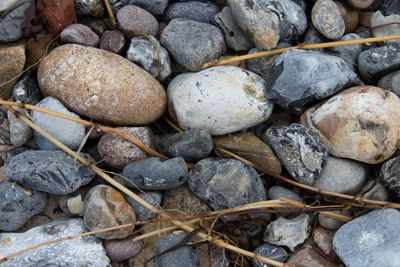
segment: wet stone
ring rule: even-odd
[[[185,18],[187,19],[211,24],[212,20],[212,16],[218,12],[218,5],[211,1],[201,1],[193,0],[195,1],[180,2],[176,2],[171,4],[168,8],[165,13],[165,17],[170,20],[177,18]]]
[[[297,266],[318,267],[337,267],[337,265],[331,262],[326,259],[315,249],[311,247],[307,247],[298,251],[293,255],[291,256],[287,262],[289,264],[294,264]]]
[[[125,45],[125,38],[123,34],[119,31],[117,30],[113,30],[115,31],[106,31],[102,34],[99,46],[100,49],[106,50],[117,54],[121,54],[123,49]]]
[[[134,236],[132,236],[122,239],[115,239],[105,240],[103,241],[103,245],[106,251],[107,255],[113,263],[114,262],[120,262],[126,260],[135,256],[140,252],[143,246],[143,242],[142,240],[136,241],[133,240]]]
[[[92,31],[88,26],[81,24],[70,24],[61,31],[60,38],[62,43],[73,43],[80,44],[88,46],[97,47],[100,41],[100,39],[97,34]]]
[[[355,44],[357,45],[353,45],[339,46],[330,48],[330,49],[334,54],[343,59],[345,59],[345,61],[350,68],[351,70],[355,71],[356,69],[359,54],[361,53],[362,48],[362,44]],[[345,35],[341,38],[338,40],[340,41],[357,40],[362,38],[358,35],[354,33],[350,33]]]
[[[74,0],[75,4],[75,8],[77,16],[81,17],[88,16],[96,17],[100,17],[104,16],[104,12],[103,3],[101,0]]]
[[[27,73],[25,73],[22,77],[15,85],[13,89],[12,96],[14,100],[15,101],[19,101],[23,103],[32,104],[30,105],[35,105],[43,98],[40,92],[40,90],[36,80],[31,74]]]
[[[145,10],[137,6],[129,5],[120,9],[117,14],[117,18],[120,29],[125,35],[128,38],[132,38],[130,37],[142,35],[140,32],[150,35],[155,36],[158,30],[158,23],[156,19],[152,14]]]
[[[329,39],[337,39],[341,38],[345,31],[345,24],[340,12],[339,7],[331,0],[319,0],[313,5],[311,16],[312,22],[316,29],[324,36]]]
[[[20,25],[26,20],[25,11],[30,5],[30,3],[24,3],[24,4],[18,7],[9,13],[7,15],[4,19],[0,21],[0,42],[11,42],[15,41],[19,39],[23,36],[23,33]]]
[[[33,135],[33,129],[20,119],[16,118],[9,110],[7,114],[10,125],[10,140],[13,145],[18,147],[24,145]],[[16,107],[13,108],[22,114],[22,115],[27,116],[26,111],[20,108]]]
[[[394,93],[399,97],[400,97],[400,70],[396,71],[395,71],[381,78],[378,83],[377,86],[383,89],[388,90]]]
[[[395,196],[399,198],[400,196],[400,156],[397,156],[393,158],[386,161],[382,166],[380,172],[380,176],[382,180],[394,194]]]
[[[131,205],[131,206],[135,212],[137,221],[143,221],[152,219],[155,215],[155,213],[151,211],[147,208],[142,205],[132,198],[126,195],[125,196],[126,201]],[[149,191],[145,192],[140,192],[136,193],[138,196],[147,202],[156,207],[160,207],[162,197],[162,193],[157,191]]]
[[[334,235],[334,232],[329,231],[321,227],[316,227],[313,232],[313,240],[314,242],[321,251],[327,256],[334,256],[335,254],[333,250],[333,245],[332,243]]]
[[[164,12],[167,6],[169,1],[167,0],[157,0],[153,1],[145,0],[129,0],[129,5],[133,5],[138,6],[146,10],[154,15],[160,16],[163,15]],[[117,2],[120,0],[112,0],[112,2]]]
[[[286,262],[287,258],[288,258],[286,250],[282,247],[278,246],[268,243],[264,243],[264,244],[256,248],[253,252],[264,257],[270,258],[276,261],[282,262]],[[252,257],[251,261],[253,265],[253,267],[273,267],[273,265],[267,264],[263,262],[255,260]]]

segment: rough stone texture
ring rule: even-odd
[[[382,180],[394,194],[395,196],[400,197],[400,156],[397,156],[385,162],[382,166],[380,172],[380,176]]]
[[[40,213],[45,209],[47,202],[45,194],[35,190],[30,190],[22,187],[14,183],[8,181],[0,182],[0,231],[14,231],[21,227],[27,221],[33,216]]]
[[[345,30],[345,23],[341,15],[339,7],[331,0],[318,0],[314,5],[312,9],[311,18],[313,24],[318,31],[327,38],[332,39],[339,39],[344,34]]]
[[[29,126],[24,122],[20,119],[16,118],[9,110],[7,114],[10,125],[10,140],[13,145],[19,147],[17,146],[21,146],[24,144],[33,136],[33,132],[30,126]],[[25,110],[22,109],[17,107],[14,107],[15,111],[16,110],[25,116],[27,115]]]
[[[163,87],[148,73],[133,63],[115,54],[104,50],[73,44],[67,44],[56,48],[47,55],[40,64],[38,70],[38,80],[42,93],[57,98],[69,109],[81,115],[97,120],[119,125],[139,125],[148,124],[159,118],[164,112],[166,105],[166,96]]]
[[[276,261],[282,262],[286,262],[287,258],[288,258],[286,250],[282,247],[267,243],[264,243],[264,244],[256,248],[253,252],[264,257],[270,258]],[[251,260],[253,267],[273,267],[273,265],[264,263],[265,262],[258,261],[253,258]]]
[[[163,15],[165,9],[168,4],[169,1],[167,0],[151,0],[153,1],[145,0],[129,0],[129,5],[135,5],[140,7],[146,10],[154,15],[158,15],[159,16]],[[112,2],[118,2],[116,0],[112,0]]]
[[[83,17],[85,16],[100,17],[104,16],[104,11],[103,4],[102,0],[74,0],[75,2],[75,6],[76,14]]]
[[[10,179],[30,188],[41,191],[47,192],[53,194],[68,194],[75,191],[81,186],[89,183],[94,178],[95,173],[87,167],[80,164],[73,158],[66,154],[65,152],[57,150],[29,150],[14,156],[10,159],[5,169],[5,175]],[[92,158],[87,154],[81,153],[80,155],[92,162]]]
[[[359,10],[355,9],[350,5],[349,5],[347,0],[346,2],[342,1],[334,0],[334,2],[338,7],[343,20],[345,24],[345,33],[350,33],[355,31],[359,23]]]
[[[204,130],[199,128],[194,128],[170,135],[158,145],[158,151],[162,154],[172,157],[181,157],[185,159],[185,161],[193,162],[204,158],[209,155],[213,148],[213,140],[210,134]]]
[[[120,262],[135,256],[141,251],[143,245],[143,241],[142,240],[136,241],[133,240],[134,236],[132,236],[122,239],[118,239],[104,240],[103,245],[106,251],[107,255],[113,263],[114,262]]]
[[[226,51],[226,46],[223,35],[220,29],[213,25],[209,24],[181,18],[170,21],[163,31],[160,38],[161,43],[169,52],[175,61],[190,71],[197,71],[201,70],[204,64],[220,57]],[[196,50],[196,54],[192,52]]]
[[[298,195],[297,193],[293,192],[293,191],[281,186],[272,186],[268,191],[268,195],[270,200],[280,199],[281,196],[286,197],[291,199],[302,203],[304,202],[303,198]]]
[[[90,231],[131,223],[135,224],[136,220],[134,211],[131,207],[125,200],[122,194],[110,186],[104,185],[97,185],[90,190],[85,197],[84,204],[84,220]],[[135,226],[131,226],[110,231],[95,234],[102,239],[109,239],[124,238],[132,234]]]
[[[357,65],[358,59],[358,57],[361,52],[362,48],[362,44],[355,44],[357,45],[353,45],[339,46],[330,48],[330,52],[331,51],[339,57],[345,60],[345,61],[350,68],[351,70],[355,71]],[[350,33],[345,35],[341,38],[338,40],[340,41],[357,40],[362,38],[358,35],[354,33]]]
[[[19,39],[23,36],[23,33],[20,25],[25,21],[26,17],[24,12],[30,5],[30,3],[24,3],[24,4],[18,7],[9,13],[8,13],[6,17],[0,21],[0,42],[11,42],[15,41]],[[5,56],[0,56],[1,59]]]
[[[333,249],[333,245],[332,243],[334,235],[334,232],[329,231],[321,227],[316,227],[313,232],[313,240],[314,242],[321,251],[327,256],[333,257],[335,254]]]
[[[97,146],[100,157],[110,166],[116,168],[121,169],[131,162],[142,159],[147,158],[147,153],[140,149],[140,148],[124,138],[120,136],[109,134],[105,134],[101,137]],[[147,127],[120,127],[119,129],[146,145],[155,150],[155,143],[152,131]]]
[[[71,266],[110,266],[110,262],[101,243],[100,239],[93,235],[89,235],[84,237],[53,243],[30,250],[15,257],[2,264],[2,266],[66,266],[66,263]],[[35,227],[23,233],[0,233],[0,256],[1,258],[34,245],[61,238],[75,235],[87,232],[88,230],[82,219],[70,219],[72,220],[55,221]]]
[[[344,60],[336,56],[325,54],[320,52],[303,50],[288,50],[279,56],[265,74],[264,78],[267,82],[267,98],[299,116],[313,101],[325,98],[353,85],[357,85],[361,83],[357,74],[350,69]]]
[[[273,222],[269,223],[264,234],[264,241],[273,244],[288,247],[293,253],[299,245],[303,244],[308,237],[311,231],[310,224],[310,218],[308,214],[303,214],[291,219],[285,219],[284,217],[280,217]]]
[[[176,2],[171,4],[168,8],[165,13],[165,17],[170,20],[178,18],[185,18],[191,20],[212,24],[212,16],[218,12],[218,5],[211,1],[199,1],[193,0],[195,1],[181,2]]]
[[[400,230],[400,212],[393,209],[379,209],[355,219],[341,227],[336,233],[333,240],[334,250],[346,266],[350,267],[363,266],[369,267],[376,266],[395,266],[399,264],[400,246],[399,232]]]
[[[364,9],[370,6],[374,1],[375,0],[348,0],[347,2],[355,8],[358,9]],[[380,2],[382,2],[381,0]]]
[[[172,117],[177,118],[180,127],[184,129],[195,128],[201,128],[207,131],[212,135],[219,135],[233,132],[248,128],[258,124],[268,119],[272,111],[273,105],[267,98],[265,91],[266,83],[261,77],[253,73],[237,67],[229,66],[221,66],[209,68],[197,73],[185,74],[180,75],[173,79],[170,83],[167,91],[169,112]]]
[[[379,87],[383,89],[388,90],[394,93],[399,97],[400,97],[400,70],[396,71],[395,71],[387,75],[380,79],[377,85]]]
[[[112,31],[106,31],[102,34],[99,46],[100,49],[106,50],[117,54],[121,54],[124,48],[125,44],[125,39],[124,35],[120,31],[116,30]]]
[[[160,45],[159,41],[155,37],[151,36],[152,42],[146,37],[136,37],[132,38],[127,54],[126,58],[133,62],[137,64],[145,70],[149,72],[152,76],[157,78],[160,74],[160,76],[161,81],[165,80],[171,73],[171,64],[170,60],[169,55],[166,49]],[[153,41],[156,45],[158,50],[158,55],[156,49],[153,44]],[[159,72],[159,63],[160,65],[160,73]]]
[[[318,251],[311,247],[306,247],[296,252],[295,254],[291,256],[287,262],[289,264],[294,264],[297,266],[318,267],[337,267],[339,266],[329,261],[322,256]]]
[[[282,164],[296,181],[312,186],[317,179],[328,157],[328,152],[324,145],[322,144],[317,131],[311,128],[295,123],[289,126],[271,127],[266,131],[263,137],[264,141],[268,143],[274,150],[276,155]]]
[[[332,230],[336,230],[342,226],[345,222],[344,222],[320,213],[319,215],[318,213],[318,221],[321,226],[327,229]]]
[[[137,221],[143,221],[152,219],[155,215],[155,213],[151,211],[147,208],[142,205],[132,198],[126,195],[125,198],[127,201],[131,206],[135,212]],[[148,191],[146,192],[138,192],[136,193],[138,196],[151,204],[156,207],[160,207],[161,202],[162,198],[162,193],[157,191]]]
[[[142,35],[141,31],[142,32],[148,35],[156,36],[159,26],[157,19],[150,13],[144,9],[137,6],[129,5],[125,6],[118,11],[117,16],[118,23],[121,30],[126,36],[128,38],[132,38],[130,37]]]
[[[188,175],[188,171],[184,159],[180,157],[175,158],[161,162],[160,158],[154,157],[136,161],[129,164],[123,169],[122,175],[128,179],[140,189],[149,190],[164,190],[176,187],[186,182]]]
[[[372,16],[370,20],[371,27],[375,27],[372,30],[374,37],[379,37],[392,35],[396,35],[400,34],[400,26],[396,23],[400,20],[400,14],[393,14],[386,16],[382,15],[381,11],[376,11]],[[384,42],[386,43],[390,43],[394,42],[399,43],[399,40],[394,39],[396,40],[390,40]],[[388,24],[389,23],[395,23],[397,24],[393,24],[381,27],[376,27],[377,26]]]
[[[23,103],[31,104],[32,105],[36,105],[42,98],[39,87],[35,78],[29,73],[25,73],[22,77],[16,84],[13,89],[12,94],[14,101],[19,101]]]
[[[46,18],[46,28],[48,32],[54,36],[57,36],[61,32],[63,28],[72,23],[75,16],[75,11],[74,0],[37,0],[37,6],[40,11],[40,14]]]
[[[31,116],[34,122],[43,130],[51,135],[66,146],[74,150],[78,149],[85,136],[85,126],[79,123],[57,117],[39,111],[31,110]],[[36,104],[36,106],[54,111],[77,118],[80,117],[76,114],[69,111],[64,107],[62,103],[53,97],[47,97]],[[34,131],[35,140],[39,148],[43,150],[50,150],[59,149],[57,146],[36,131]]]
[[[69,25],[63,29],[60,35],[60,39],[62,43],[73,43],[80,44],[93,47],[97,47],[100,41],[100,39],[97,34],[92,31],[88,26],[81,24],[71,24]]]
[[[375,164],[383,161],[389,158],[396,150],[396,145],[399,138],[399,123],[398,116],[400,108],[400,99],[394,94],[377,87],[369,86],[358,86],[347,89],[338,94],[320,106],[311,108],[302,115],[301,122],[319,130],[320,139],[328,149],[329,153],[334,156],[352,159],[370,164]]]

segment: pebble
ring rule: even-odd
[[[344,59],[347,64],[352,71],[356,70],[357,63],[358,61],[358,57],[362,50],[362,44],[355,44],[357,45],[353,45],[339,46],[330,48],[330,52],[331,51],[336,55],[341,58]],[[347,34],[346,34],[341,38],[338,40],[340,41],[357,40],[362,38],[358,35],[354,33],[349,33]]]
[[[89,17],[85,17],[79,20],[80,23],[85,25],[87,26],[99,36],[103,36],[102,35],[108,28],[103,20],[102,20],[98,18]]]
[[[120,29],[125,35],[128,38],[135,36],[143,35],[143,33],[155,36],[157,33],[159,25],[155,17],[150,13],[144,9],[137,6],[129,5],[123,7],[119,10],[117,14],[117,18]]]
[[[364,198],[381,201],[388,201],[389,199],[389,193],[387,188],[382,183],[378,183],[373,180],[369,180],[364,186],[360,192]]]
[[[269,223],[264,234],[264,241],[275,245],[284,246],[288,247],[293,253],[297,248],[306,241],[309,236],[311,230],[310,223],[310,216],[306,214],[302,214],[292,219],[288,219],[281,217]]]
[[[67,44],[58,47],[51,51],[41,62],[38,69],[38,81],[42,94],[52,96],[58,99],[69,109],[81,115],[104,122],[120,125],[139,125],[148,124],[159,118],[164,112],[166,105],[166,96],[163,87],[148,73],[128,60],[108,51],[75,44]]]
[[[23,37],[23,32],[21,28],[21,23],[23,23],[26,19],[25,11],[30,5],[30,3],[24,3],[24,4],[18,7],[9,13],[1,20],[0,21],[0,42],[13,42]],[[1,58],[3,58],[3,56],[0,57]]]
[[[191,20],[207,23],[211,24],[213,15],[215,15],[218,11],[218,5],[211,1],[199,1],[193,0],[195,1],[180,2],[176,2],[171,4],[166,11],[165,16],[168,20],[172,20],[178,18],[185,18]]]
[[[126,58],[131,61],[137,64],[152,75],[152,76],[157,78],[159,76],[161,81],[165,80],[171,73],[171,64],[168,52],[164,47],[160,45],[159,41],[153,36],[148,36],[153,41],[151,41],[146,37],[132,37],[130,45],[127,54]],[[154,45],[154,43],[157,47],[157,51]]]
[[[318,213],[318,221],[321,226],[327,229],[332,230],[336,230],[340,228],[345,222],[344,222],[328,216],[324,214],[320,213],[319,215]]]
[[[122,175],[131,181],[135,187],[146,190],[167,190],[178,186],[186,182],[188,178],[188,171],[184,159],[180,157],[178,157],[161,162],[160,158],[154,157],[136,161],[131,163],[124,167]]]
[[[382,180],[394,194],[396,197],[400,197],[400,173],[399,175],[400,167],[400,156],[396,156],[396,157],[390,159],[383,163],[383,164],[380,171],[380,177]]]
[[[265,201],[267,197],[263,184],[257,172],[251,167],[235,159],[205,158],[197,163],[189,173],[189,178],[188,183],[191,190],[201,199],[207,202],[213,210],[221,210],[261,201]],[[234,219],[234,216],[224,217],[220,219],[227,221]],[[256,215],[249,215],[252,217],[261,217]],[[268,215],[260,215],[264,217]]]
[[[39,85],[38,87],[37,81],[33,74],[27,73],[25,73],[22,77],[15,85],[13,88],[12,95],[12,96],[15,102],[19,101],[23,103],[32,104],[30,105],[35,105],[43,98],[40,92]]]
[[[73,158],[68,155],[64,152],[59,150],[29,150],[14,156],[10,159],[5,169],[5,173],[6,177],[23,185],[32,189],[47,192],[52,194],[61,195],[68,194],[76,190],[83,185],[87,184],[94,178],[95,173],[87,167],[80,164]],[[87,154],[81,153],[80,155],[90,161],[92,161],[91,157]]]
[[[75,5],[76,15],[80,17],[89,16],[96,17],[100,17],[104,16],[104,9],[103,4],[101,0],[75,0]]]
[[[298,251],[290,257],[288,261],[287,260],[287,264],[293,264],[297,266],[318,267],[338,267],[337,265],[331,262],[326,259],[315,249],[311,247],[305,247]]]
[[[154,218],[155,214],[147,208],[142,205],[132,198],[126,195],[125,198],[126,200],[131,206],[135,212],[137,221],[142,221],[149,220],[153,218]],[[135,193],[142,199],[156,207],[160,207],[162,198],[162,193],[157,191],[148,191],[146,192],[141,192]]]
[[[167,90],[169,114],[179,122],[179,126],[183,129],[196,128],[201,128],[207,131],[212,135],[220,135],[234,132],[254,126],[268,119],[272,111],[273,105],[267,98],[265,91],[266,83],[261,77],[253,73],[237,67],[229,66],[220,66],[206,69],[196,73],[186,74],[182,74],[174,78],[170,83]]]
[[[162,141],[158,146],[158,150],[161,154],[166,155],[170,157],[182,157],[185,161],[194,162],[204,158],[208,156],[214,147],[212,138],[210,134],[201,128],[195,128],[187,130],[181,132],[172,134]]]
[[[330,0],[318,0],[314,5],[312,9],[311,15],[311,19],[313,24],[318,31],[328,39],[337,39],[341,38],[345,31],[345,23],[341,15],[339,7],[335,3],[334,1]]]
[[[394,93],[399,97],[400,97],[400,70],[398,70],[390,73],[380,79],[377,85],[379,87],[383,89],[388,90]]]
[[[344,89],[361,83],[357,74],[350,69],[344,60],[336,56],[314,51],[300,50],[289,50],[278,56],[263,78],[267,81],[267,98],[297,115],[303,112],[314,101],[328,97]]]
[[[253,252],[264,257],[273,259],[273,260],[281,262],[286,262],[288,257],[286,250],[282,247],[278,246],[268,243],[264,243],[264,244],[256,248]],[[258,261],[253,258],[251,260],[253,267],[273,267],[274,265],[263,263],[265,262]]]
[[[123,239],[117,239],[105,240],[103,241],[103,245],[106,251],[107,255],[112,262],[120,262],[126,260],[135,256],[140,252],[143,246],[143,242],[142,240],[136,241],[132,240],[134,239],[133,235]]]
[[[119,239],[127,237],[132,234],[135,227],[135,212],[125,200],[122,194],[111,186],[103,185],[98,185],[93,187],[86,195],[84,201],[84,221],[90,231],[132,223],[133,225],[131,226],[110,231],[95,234],[102,239]]]
[[[396,1],[388,0],[383,0],[379,1],[380,6],[380,10],[386,15],[395,14],[400,14],[400,3]],[[367,0],[370,2],[375,2],[372,0]]]
[[[31,110],[31,116],[34,122],[43,130],[68,147],[74,150],[78,149],[85,136],[85,126],[82,124],[50,115],[39,111]],[[67,110],[60,101],[53,97],[50,96],[45,98],[35,105],[36,106],[57,112],[77,118],[81,118],[78,115]],[[36,131],[34,131],[34,137],[39,149],[46,150],[60,149],[57,146]]]
[[[1,265],[6,266],[41,266],[46,265],[59,266],[63,266],[67,263],[72,266],[110,266],[110,262],[103,247],[99,238],[93,235],[71,239],[67,241],[53,243],[33,249],[27,251],[10,259]],[[0,233],[0,259],[14,253],[38,244],[62,238],[84,233],[88,231],[82,219],[71,219],[51,222],[35,227],[23,233]]]
[[[83,201],[82,194],[78,192],[75,192],[68,195],[64,195],[59,198],[58,205],[63,211],[63,212],[69,216],[73,217],[74,216],[78,216],[82,217],[83,215],[83,208],[84,204]]]
[[[334,2],[338,7],[343,20],[345,24],[345,33],[350,33],[355,31],[359,23],[359,19],[360,15],[358,10],[354,8],[345,1],[341,1],[335,0]]]
[[[347,0],[348,3],[352,6],[357,9],[364,9],[369,7],[374,1],[375,0]],[[382,2],[381,0],[380,2]]]
[[[190,71],[197,71],[201,70],[204,64],[220,57],[226,50],[226,46],[223,35],[220,29],[213,25],[206,23],[199,22],[182,18],[178,18],[169,22],[162,32],[160,39],[161,43],[168,51],[176,62],[185,68]]]
[[[75,9],[74,0],[37,0],[37,7],[40,11],[40,14],[46,18],[46,28],[48,32],[54,36],[56,36],[68,25],[72,23],[75,16]]]
[[[276,155],[282,164],[296,181],[308,185],[313,185],[325,164],[328,157],[328,152],[324,145],[322,144],[317,131],[313,129],[297,123],[294,123],[289,126],[272,127],[267,130],[262,139],[269,144],[273,148]]]
[[[285,197],[299,202],[304,203],[304,201],[302,197],[301,197],[295,192],[284,187],[280,186],[272,186],[268,191],[268,195],[270,200],[273,200],[280,199],[280,197]]]
[[[374,37],[379,37],[391,35],[396,35],[400,34],[400,27],[397,23],[400,19],[400,14],[392,14],[387,16],[381,15],[383,14],[380,11],[374,12],[370,20],[371,27],[373,27],[372,30]],[[389,43],[394,42],[399,43],[399,40],[394,40],[383,41],[386,43]],[[395,23],[397,24],[393,24],[382,27],[376,27],[382,25],[388,24],[390,23]]]
[[[329,231],[321,227],[316,227],[313,232],[313,240],[314,242],[321,251],[327,256],[333,257],[335,254],[333,249],[333,245],[332,243],[334,235],[334,232]]]
[[[333,97],[319,107],[310,108],[302,116],[301,120],[303,123],[319,130],[321,140],[327,148],[330,154],[336,157],[348,158],[370,164],[375,164],[383,161],[387,159],[397,150],[396,145],[399,138],[399,123],[398,116],[400,108],[400,99],[394,94],[377,87],[369,86],[358,86],[349,88]]]
[[[346,266],[350,267],[361,266],[395,266],[399,264],[400,246],[400,241],[398,234],[400,230],[400,212],[396,210],[383,208],[371,212],[355,219],[347,223],[338,230],[335,235],[333,241],[334,250]]]
[[[167,0],[158,0],[154,1],[142,0],[129,0],[129,4],[138,6],[146,10],[156,16],[162,16],[167,6],[169,1]],[[114,1],[116,0],[111,0]]]
[[[102,34],[99,46],[100,49],[106,50],[117,54],[121,54],[124,48],[125,44],[125,39],[124,35],[120,31],[116,30],[112,31],[106,31]]]
[[[10,111],[7,111],[7,114],[10,125],[9,127],[10,129],[10,140],[13,145],[17,147],[24,145],[33,135],[33,131],[30,126],[29,126],[24,122],[20,119],[16,118]],[[22,114],[22,115],[27,116],[26,111],[20,108],[16,107],[14,107],[14,109]]]
[[[147,153],[142,150],[137,146],[121,136],[109,134],[104,134],[100,139],[97,146],[98,152],[101,158],[110,166],[114,168],[121,169],[131,162],[147,158],[148,157]],[[119,127],[116,129],[119,129],[130,136],[131,136],[150,148],[155,149],[155,143],[153,134],[149,127]]]
[[[3,18],[9,13],[13,10],[25,3],[32,1],[30,0],[5,0],[0,3],[0,17]]]
[[[45,209],[47,202],[46,196],[41,192],[34,190],[30,190],[22,187],[17,184],[8,181],[0,182],[0,231],[15,231],[27,222],[33,216],[40,213]]]
[[[71,24],[69,25],[63,29],[60,35],[60,39],[62,43],[73,43],[80,44],[93,47],[97,47],[100,41],[100,39],[97,34],[92,31],[88,26],[81,24]]]

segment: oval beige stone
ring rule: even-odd
[[[100,49],[74,44],[67,44],[58,47],[43,59],[38,68],[38,80],[42,93],[46,96],[52,96],[58,99],[69,109],[83,116],[103,122],[119,125],[143,125],[151,123],[158,119],[164,112],[166,107],[166,94],[161,84],[148,73],[135,64],[116,54]]]

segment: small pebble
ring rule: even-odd
[[[330,217],[324,214],[320,213],[319,215],[318,213],[318,221],[321,226],[329,230],[336,230],[342,226],[345,222]]]
[[[88,16],[96,17],[100,17],[104,16],[104,12],[103,3],[101,0],[74,0],[75,2],[75,9],[77,16],[81,17]]]
[[[123,34],[119,31],[117,30],[113,30],[115,31],[106,31],[102,34],[99,46],[100,49],[106,50],[117,54],[121,54],[123,49],[125,45],[125,38]]]
[[[135,212],[137,221],[143,221],[152,219],[155,215],[155,213],[151,211],[147,208],[142,205],[132,198],[126,195],[125,196],[126,201],[131,205],[131,206]],[[162,193],[157,191],[148,191],[146,192],[138,192],[137,195],[144,200],[154,206],[158,208],[161,205]]]
[[[134,36],[144,35],[140,32],[146,33],[144,34],[155,36],[158,30],[158,23],[156,19],[152,14],[145,10],[137,6],[129,5],[125,6],[118,11],[117,16],[118,23],[121,30],[125,35],[128,39]]]
[[[333,250],[333,245],[332,243],[334,235],[334,232],[329,231],[321,227],[316,227],[313,232],[313,240],[317,246],[326,256],[330,256],[331,257],[335,255],[334,251]]]
[[[100,39],[98,35],[91,30],[88,26],[81,24],[71,24],[69,25],[63,29],[60,35],[60,39],[62,43],[73,43],[80,44],[93,47],[97,47],[100,41]]]
[[[339,7],[335,3],[334,1],[330,0],[319,0],[313,5],[311,16],[312,22],[316,29],[324,36],[329,39],[337,39],[341,38],[345,31],[345,23],[341,15]]]
[[[7,111],[7,114],[10,125],[10,140],[13,145],[18,147],[24,145],[33,135],[33,129],[20,119],[16,118],[10,111]],[[22,114],[22,115],[27,116],[26,110],[16,107],[14,107],[14,109]]]
[[[171,4],[165,12],[165,16],[168,20],[172,20],[176,18],[185,18],[191,20],[207,23],[211,24],[212,16],[218,12],[218,5],[211,1],[201,1],[193,0],[195,1],[180,2],[176,2]]]
[[[376,181],[371,180],[366,183],[360,192],[364,198],[369,199],[381,201],[385,201],[384,202],[389,200],[389,194],[388,190],[383,183],[376,183]]]
[[[369,7],[374,1],[375,0],[347,0],[347,2],[355,8],[358,9],[364,9]],[[380,2],[382,2],[381,0]]]
[[[372,16],[370,20],[370,25],[372,28],[372,32],[375,38],[376,37],[380,37],[392,35],[396,35],[400,34],[400,27],[397,23],[400,19],[400,14],[393,14],[386,16],[382,15],[381,11],[376,11]],[[399,40],[394,39],[396,40],[391,40],[383,41],[386,43],[390,43],[394,42],[399,43]],[[390,24],[385,26],[380,26],[386,24]]]
[[[400,70],[396,71],[395,71],[387,75],[380,79],[377,85],[379,87],[383,89],[388,90],[394,93],[399,97],[400,97]]]
[[[281,186],[272,186],[268,191],[268,195],[270,200],[280,199],[280,197],[285,197],[299,202],[302,203],[304,202],[303,198],[293,191]]]
[[[135,256],[141,251],[143,246],[143,242],[142,240],[136,241],[133,240],[135,236],[129,236],[129,237],[122,239],[115,239],[105,240],[103,241],[103,245],[106,251],[107,255],[113,263],[114,262],[120,262],[126,260]]]
[[[65,195],[60,197],[58,202],[58,206],[62,209],[64,213],[71,217],[76,216],[83,216],[83,204],[84,206],[83,199],[81,193],[75,192],[68,195]]]
[[[338,7],[345,24],[345,33],[350,33],[355,31],[359,23],[359,11],[355,9],[351,6],[345,1],[341,1],[335,0],[334,2]]]
[[[331,262],[326,259],[315,249],[311,247],[305,247],[298,251],[288,259],[287,263],[289,264],[293,264],[297,266],[318,267],[337,267],[337,265]]]
[[[282,262],[286,262],[288,257],[287,254],[286,250],[282,247],[278,246],[268,243],[264,243],[264,244],[256,248],[253,252],[261,256],[272,259],[276,261]],[[274,265],[263,263],[265,262],[258,261],[253,258],[251,260],[253,267],[273,267]]]

